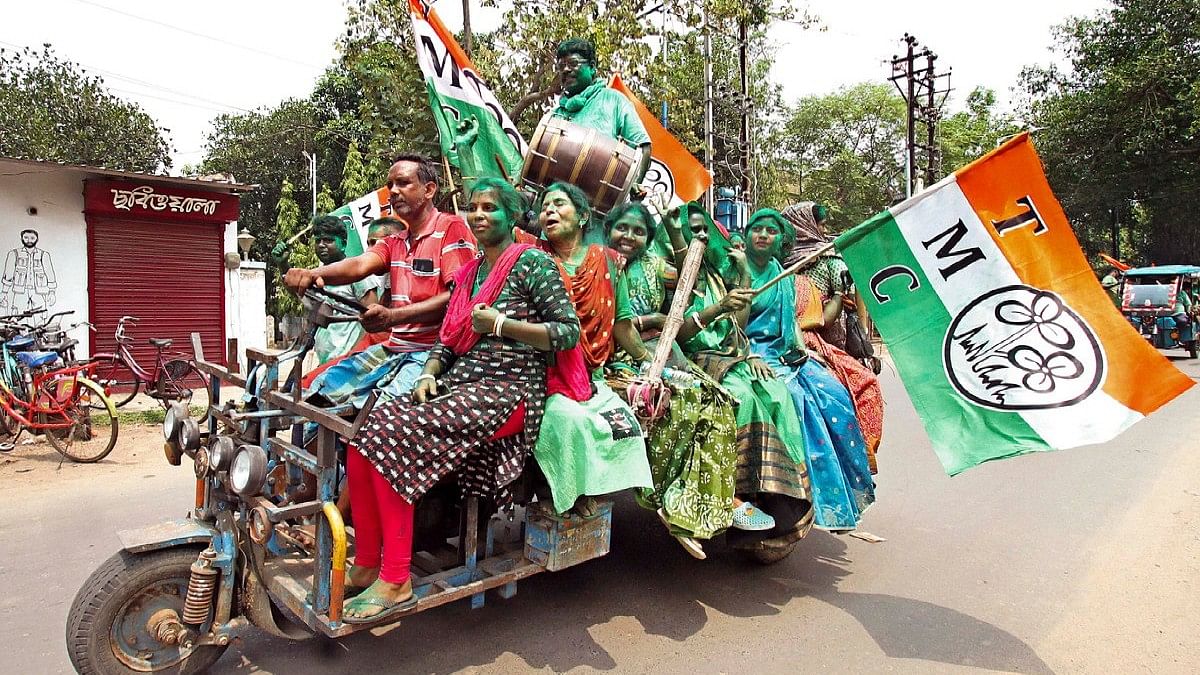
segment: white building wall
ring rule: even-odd
[[[231,326],[227,328],[227,337],[238,339],[238,354],[239,370],[244,373],[246,367],[245,348],[265,349],[267,345],[265,263],[254,261],[243,261],[240,267],[226,272],[226,317]]]
[[[22,304],[32,299],[43,303],[52,312],[72,309],[75,313],[63,319],[63,325],[85,321],[89,318],[89,300],[87,292],[87,245],[82,176],[69,170],[34,172],[25,167],[9,165],[0,177],[0,266],[0,314],[14,313],[13,304]],[[22,248],[20,232],[27,228],[38,232],[37,248],[46,252],[48,264],[53,270],[53,293],[41,293],[36,286],[30,296],[8,282],[12,278],[10,265],[16,258],[14,251]],[[83,328],[72,331],[71,336],[81,341],[76,356],[86,357],[91,340]]]

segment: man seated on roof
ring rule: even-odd
[[[448,284],[457,270],[476,256],[476,241],[462,217],[438,211],[433,202],[439,188],[437,169],[426,157],[407,153],[396,158],[389,171],[387,181],[392,214],[408,226],[402,231],[385,237],[363,254],[312,269],[291,268],[284,277],[285,286],[299,294],[312,285],[322,286],[352,283],[388,271],[391,282],[391,307],[371,304],[359,319],[366,332],[392,331],[387,343],[375,345],[338,362],[319,375],[308,388],[307,395],[332,404],[350,402],[361,407],[372,390],[379,389],[382,401],[411,392],[435,343],[450,294]]]

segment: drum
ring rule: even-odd
[[[627,200],[641,157],[641,151],[601,132],[563,119],[550,116],[543,120],[536,130],[524,161],[521,177],[524,184],[541,190],[558,181],[573,183],[588,196],[592,210],[602,216]]]

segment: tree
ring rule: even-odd
[[[316,204],[316,215],[328,214],[335,210],[339,206],[335,202],[332,192],[328,184],[322,184],[318,193]]]
[[[294,192],[291,182],[284,178],[279,189],[280,198],[277,204],[276,230],[280,241],[286,241],[299,232],[301,219],[300,210],[294,198]],[[276,269],[275,278],[274,302],[270,312],[278,319],[284,316],[299,315],[302,309],[298,299],[282,283],[282,277],[287,268]],[[286,268],[294,267],[311,268],[317,266],[318,262],[307,237],[301,237],[292,248]]]
[[[342,203],[347,203],[361,197],[375,187],[366,174],[366,169],[356,141],[352,141],[349,146],[343,166],[342,179],[339,187]]]
[[[943,119],[937,126],[937,144],[941,159],[942,174],[949,174],[994,149],[998,142],[1018,132],[1019,128],[1011,116],[998,113],[996,106],[996,97],[993,90],[983,87],[976,87],[968,96],[965,109]]]
[[[104,167],[132,171],[155,173],[171,166],[170,147],[163,129],[137,105],[120,99],[108,91],[102,78],[89,74],[76,64],[59,59],[47,44],[40,53],[26,48],[18,52],[0,49],[0,119],[4,119],[4,130],[0,137],[0,155]]]
[[[834,228],[841,229],[856,225],[889,206],[904,195],[904,171],[905,103],[887,83],[863,83],[828,95],[807,97],[800,100],[790,113],[785,125],[781,151],[782,159],[796,179],[795,191],[799,198],[825,204],[830,208]]]
[[[1194,0],[1115,0],[1114,6],[1089,17],[1072,19],[1055,30],[1055,49],[1067,61],[1067,67],[1029,67],[1022,75],[1030,122],[1042,128],[1036,138],[1051,181],[1088,253],[1107,251],[1136,262],[1195,262],[1200,259],[1200,230],[1195,225],[1200,213],[1195,198],[1200,189],[1200,7]],[[1135,250],[1127,250],[1124,241],[1132,242]]]

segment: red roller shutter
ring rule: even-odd
[[[206,359],[223,363],[225,354],[224,307],[223,226],[214,224],[153,222],[88,216],[89,281],[90,319],[96,327],[92,342],[92,353],[112,351],[115,347],[114,334],[119,318],[124,315],[138,316],[141,321],[129,331],[134,339],[134,353],[141,365],[148,369],[153,368],[155,349],[146,342],[150,338],[170,338],[175,341],[170,350],[191,354],[190,333],[199,331]]]

